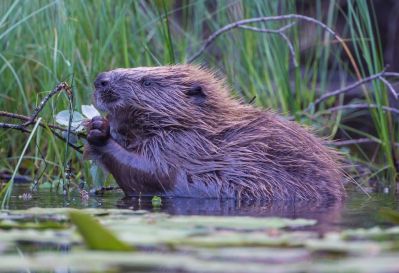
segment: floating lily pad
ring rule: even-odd
[[[59,229],[64,229],[68,227],[69,226],[65,224],[52,221],[36,222],[22,222],[22,223],[15,221],[10,220],[6,220],[4,221],[0,221],[0,229],[6,229],[4,230],[15,229],[39,229],[37,230],[52,229],[56,230]]]

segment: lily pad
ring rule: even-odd
[[[118,239],[113,233],[108,230],[103,226],[95,219],[90,215],[77,210],[69,212],[69,216],[71,220],[77,227],[80,233],[84,239],[89,248],[96,250],[119,251],[131,251],[134,249]]]

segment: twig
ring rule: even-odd
[[[387,81],[384,77],[380,76],[379,79],[380,80],[386,85],[388,89],[397,101],[398,98],[398,95],[393,87],[390,82]]]
[[[275,30],[276,29],[264,29],[243,25],[242,25],[238,27],[240,28],[257,32],[277,34],[284,39],[287,44],[288,47],[291,55],[291,58],[295,67],[299,67],[295,57],[296,56],[293,44],[292,43],[284,32],[286,30],[296,24],[295,22],[294,22]]]
[[[350,109],[356,109],[354,110],[363,109],[369,109],[380,108],[385,111],[394,113],[399,115],[399,109],[393,108],[394,107],[383,106],[379,106],[375,104],[349,104],[345,105],[341,105],[329,108],[317,113],[316,115],[322,114],[325,113],[329,113],[341,110]]]
[[[286,15],[275,16],[265,17],[259,17],[241,20],[229,24],[216,31],[207,38],[201,48],[187,60],[190,64],[192,62],[200,56],[210,44],[212,44],[216,38],[217,38],[222,34],[233,29],[241,27],[241,26],[253,23],[266,22],[275,21],[290,20],[294,19],[306,21],[318,25],[335,38],[341,43],[345,44],[343,40],[329,27],[325,24],[311,17],[295,14],[290,14]],[[347,48],[344,46],[346,51]]]
[[[26,130],[26,126],[22,125],[6,123],[0,123],[0,128],[18,130],[24,133],[30,133],[31,131],[27,129]],[[48,126],[48,127],[52,133],[54,135],[61,140],[67,142],[65,138],[61,135],[55,131],[55,129]],[[83,152],[80,146],[78,146],[70,142],[66,143],[75,150],[79,152],[79,153],[83,153]],[[40,126],[44,128],[47,128],[47,125],[40,122],[39,125]]]
[[[39,104],[37,108],[32,112],[34,113],[30,116],[30,120],[24,123],[23,125],[26,126],[34,123],[36,118],[43,109],[48,100],[53,96],[61,91],[66,91],[68,96],[71,97],[72,94],[70,86],[65,82],[61,82],[46,96],[43,99]]]
[[[0,123],[0,128],[11,129],[13,129],[21,131],[25,133],[29,133],[31,132],[22,125],[6,123]]]
[[[4,112],[6,111],[0,111],[0,116],[7,117],[24,121],[26,121],[22,124],[0,123],[0,128],[13,129],[21,131],[25,133],[31,133],[26,127],[37,123],[37,117],[51,97],[60,92],[63,91],[67,92],[68,97],[72,97],[72,91],[70,86],[65,82],[61,82],[46,96],[42,100],[33,112],[32,116],[26,116],[14,113]],[[72,143],[54,130],[58,130],[68,132],[68,134],[73,134],[78,137],[82,137],[85,135],[69,131],[70,128],[66,129],[55,125],[50,125],[43,122],[39,121],[38,125],[44,128],[49,128],[52,133],[58,138],[66,142],[68,146],[72,147],[72,148],[81,153],[82,153],[81,147],[76,145]]]
[[[387,72],[383,75],[385,75],[385,77],[399,77],[399,73],[395,72]]]
[[[52,129],[50,128],[51,131],[55,136],[61,140],[65,141],[68,145],[78,152],[82,154],[83,152],[81,148],[83,147],[79,146],[78,146],[72,143],[65,138],[61,135]],[[72,133],[71,131],[70,133]]]
[[[330,145],[339,146],[343,146],[359,144],[370,143],[376,143],[381,144],[381,141],[377,139],[361,138],[357,139],[354,139],[338,141],[332,141],[327,143]]]
[[[7,117],[24,121],[30,121],[32,117],[28,116],[22,115],[8,112],[4,111],[0,111],[0,117]],[[62,126],[53,125],[45,123],[42,121],[39,125],[44,128],[47,127],[58,130],[63,131],[67,131],[67,128],[61,127]],[[86,136],[82,133],[77,133],[72,131],[69,133],[73,134],[78,137],[84,137]],[[25,124],[22,125],[25,126]]]
[[[355,145],[358,144],[373,143],[382,144],[382,141],[378,139],[362,138],[358,138],[360,139],[354,139],[338,141],[331,141],[327,142],[328,145],[339,146]],[[392,145],[399,148],[399,143],[395,142],[391,144]]]
[[[354,89],[364,84],[377,79],[382,80],[383,78],[383,83],[385,84],[396,99],[398,98],[398,95],[392,86],[383,76],[399,77],[399,73],[389,73],[385,71],[385,68],[384,70],[376,74],[369,76],[349,85],[334,91],[328,92],[323,95],[313,102],[309,104],[309,105],[304,111],[304,112],[308,111],[315,106],[319,104],[329,98],[335,96],[345,93]]]

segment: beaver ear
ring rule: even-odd
[[[192,85],[186,92],[186,95],[190,96],[194,96],[198,97],[205,98],[206,96],[201,85],[197,84],[194,84],[196,85]]]

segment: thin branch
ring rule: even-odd
[[[81,146],[78,146],[72,143],[65,138],[57,132],[54,130],[50,128],[49,128],[53,134],[54,135],[61,140],[65,141],[68,145],[78,152],[82,154],[83,153],[82,148]],[[70,133],[72,133],[71,131]]]
[[[349,85],[334,91],[328,92],[323,95],[313,102],[309,104],[309,105],[304,111],[304,112],[308,111],[315,106],[326,100],[331,97],[337,96],[341,94],[346,93],[366,83],[370,82],[374,80],[382,80],[384,84],[388,87],[389,90],[395,98],[395,99],[399,98],[397,93],[392,86],[385,78],[385,76],[395,77],[399,77],[399,73],[386,72],[384,68],[384,70],[376,74],[369,76]]]
[[[377,139],[361,138],[357,139],[354,139],[338,141],[334,141],[328,142],[329,145],[338,146],[343,146],[359,144],[370,143],[376,143],[381,144],[381,141]]]
[[[339,146],[344,146],[362,144],[371,143],[382,144],[382,141],[378,139],[362,138],[358,138],[360,139],[354,139],[338,141],[331,141],[327,142],[328,145]],[[399,148],[399,143],[395,142],[391,144],[392,145]]]
[[[388,89],[397,101],[398,98],[398,95],[393,87],[390,82],[385,79],[384,77],[380,76],[379,79],[380,80],[386,85]]]
[[[30,121],[31,119],[31,117],[14,113],[12,113],[4,111],[0,111],[0,117],[7,117],[20,120],[23,121]],[[66,132],[69,129],[60,126],[48,124],[42,121],[41,121],[39,125],[44,128],[49,127],[49,128],[58,130]],[[71,131],[70,133],[73,134],[78,137],[84,137],[86,136],[82,133],[79,133]],[[25,126],[25,124],[21,125],[24,126]]]
[[[12,129],[20,131],[24,133],[30,133],[31,131],[25,128],[28,127],[24,125],[5,123],[0,123],[0,128],[8,129]],[[48,127],[52,133],[54,135],[61,140],[67,142],[65,138],[57,132],[56,132],[54,128]],[[83,152],[80,146],[78,146],[70,142],[66,143],[75,150],[79,152],[79,153],[83,153]],[[42,122],[38,125],[44,128],[47,128],[46,124],[43,124]]]
[[[0,128],[11,129],[19,130],[20,131],[26,133],[30,133],[30,131],[23,126],[18,124],[2,123],[0,123]]]
[[[254,31],[256,32],[269,33],[277,34],[284,39],[287,44],[288,47],[290,52],[292,61],[294,66],[298,68],[298,64],[295,57],[296,56],[293,44],[284,32],[286,30],[297,24],[294,22],[275,30],[276,29],[265,29],[259,28],[243,25],[239,26],[239,28]]]
[[[13,129],[18,130],[25,133],[31,133],[26,127],[31,125],[36,124],[38,115],[43,109],[45,105],[49,100],[53,96],[58,93],[62,91],[66,92],[69,98],[72,97],[72,90],[70,86],[65,82],[61,82],[46,96],[42,100],[33,112],[32,116],[26,116],[14,113],[4,112],[6,111],[0,111],[0,116],[7,117],[20,120],[25,122],[22,124],[0,123],[0,128]],[[44,128],[48,128],[56,137],[64,141],[71,147],[77,151],[82,153],[81,147],[74,144],[69,141],[56,131],[57,130],[73,134],[78,137],[84,137],[84,135],[78,133],[72,132],[68,129],[63,128],[55,125],[50,125],[40,121],[38,125]]]
[[[205,41],[201,48],[194,54],[188,58],[187,62],[190,63],[196,59],[204,52],[207,47],[213,43],[215,39],[219,37],[222,34],[233,29],[241,27],[241,26],[253,23],[266,22],[275,21],[290,20],[294,19],[298,20],[302,20],[308,22],[318,25],[335,38],[341,43],[345,43],[330,27],[314,18],[302,15],[294,14],[289,14],[287,15],[276,16],[264,17],[259,17],[247,19],[242,20],[231,23],[225,26],[211,34]]]
[[[385,75],[383,76],[388,77],[399,77],[399,73],[395,72],[387,72],[383,74]]]
[[[373,109],[380,108],[385,111],[394,113],[399,115],[399,109],[391,107],[385,106],[379,106],[375,104],[349,104],[345,105],[341,105],[329,108],[315,114],[317,115],[327,113],[335,112],[340,110],[351,109],[357,110],[362,109]]]
[[[47,96],[46,95],[35,109],[30,117],[30,120],[24,123],[23,125],[25,126],[33,124],[35,121],[40,112],[42,111],[45,105],[50,98],[61,91],[66,91],[68,96],[71,97],[72,95],[71,87],[65,82],[60,82]]]

